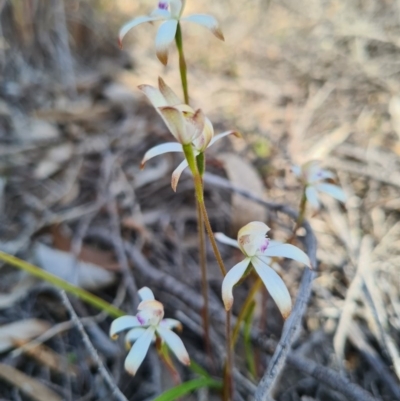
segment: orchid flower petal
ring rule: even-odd
[[[165,123],[172,134],[176,138],[178,142],[182,144],[187,144],[191,141],[185,141],[186,134],[185,131],[185,123],[183,115],[180,111],[173,107],[162,107],[158,109],[162,116]]]
[[[328,179],[334,179],[335,177],[335,175],[331,172],[327,170],[321,169],[314,171],[310,174],[309,175],[309,183],[314,183]]]
[[[218,21],[212,16],[207,15],[203,14],[195,14],[185,17],[181,18],[182,21],[189,21],[200,25],[208,29],[219,39],[223,41],[224,41],[224,37],[219,25]]]
[[[301,178],[302,176],[302,170],[300,166],[296,165],[292,165],[291,167],[291,171],[294,173],[296,177]]]
[[[179,360],[181,362],[185,365],[190,365],[190,359],[187,351],[182,341],[178,335],[169,329],[164,327],[158,326],[156,330],[160,336]]]
[[[290,244],[285,244],[277,241],[269,240],[269,244],[266,250],[261,254],[269,257],[283,257],[295,260],[302,263],[311,268],[311,263],[309,258],[302,250],[295,246]]]
[[[180,321],[175,319],[167,318],[165,319],[164,319],[160,322],[159,326],[162,327],[172,330],[172,329],[176,329],[179,331],[183,330],[182,329],[182,325]]]
[[[186,2],[182,2],[182,0],[170,0],[170,6],[171,16],[174,18],[180,18],[181,14],[182,14],[185,3]]]
[[[233,304],[234,299],[233,296],[233,288],[235,284],[239,281],[244,274],[250,263],[251,259],[250,258],[246,258],[234,266],[230,269],[224,278],[222,285],[222,297],[226,310],[230,310]]]
[[[182,102],[172,89],[169,87],[161,77],[160,76],[158,80],[159,88],[159,89],[167,103],[168,106],[174,106],[182,104]]]
[[[184,169],[188,167],[188,163],[186,159],[182,161],[174,171],[172,174],[171,182],[171,186],[174,191],[175,192],[176,192],[177,186],[182,173],[183,173]]]
[[[134,328],[129,331],[128,332],[125,337],[125,343],[127,348],[130,348],[135,341],[136,341],[146,332],[147,328],[143,327],[137,327],[135,328]]]
[[[111,325],[109,334],[112,339],[117,339],[120,332],[129,329],[136,327],[140,327],[141,325],[138,319],[134,316],[122,316],[113,321]]]
[[[119,38],[118,36],[119,45],[122,46],[122,41],[125,35],[133,28],[138,25],[146,22],[150,22],[159,20],[164,19],[164,17],[160,15],[155,15],[153,16],[141,16],[137,17],[123,25],[119,32]]]
[[[177,28],[178,20],[174,19],[170,19],[161,24],[158,30],[156,37],[156,53],[158,58],[162,64],[167,65],[168,59],[168,49],[171,44],[174,40]]]
[[[284,319],[286,319],[290,314],[292,307],[291,297],[285,284],[281,278],[270,266],[266,265],[260,260],[256,257],[252,257],[252,263],[257,273],[263,282],[269,293],[275,302],[279,309]]]
[[[212,140],[210,142],[208,146],[209,147],[215,144],[216,142],[229,135],[234,135],[237,137],[241,137],[240,133],[236,132],[238,131],[234,131],[230,130],[232,131],[227,131],[220,134],[214,136]]]
[[[201,136],[205,128],[206,121],[206,117],[201,109],[199,109],[192,113],[183,112],[185,124],[185,141],[188,141],[188,143],[192,143],[195,140]]]
[[[168,102],[167,101],[159,89],[154,87],[150,85],[144,84],[137,87],[146,95],[146,96],[150,101],[154,108],[158,111],[157,108],[162,107],[169,106]]]
[[[335,185],[327,183],[322,183],[315,185],[315,188],[320,191],[323,192],[344,203],[346,202],[346,196],[343,190],[339,187]]]
[[[153,16],[159,16],[161,20],[161,18],[166,20],[171,18],[171,16],[170,12],[166,9],[164,9],[159,7],[152,11],[150,15]]]
[[[240,249],[237,240],[231,238],[222,233],[218,233],[220,232],[214,234],[215,239],[220,242],[237,248]]]
[[[168,142],[170,143],[166,143],[158,145],[152,148],[146,152],[141,162],[141,169],[143,169],[146,162],[152,158],[166,153],[175,152],[182,152],[182,146],[180,143],[174,142]]]
[[[313,187],[315,186],[307,186],[305,190],[305,193],[307,200],[314,209],[319,210],[320,206],[320,202],[319,202],[317,190]]]
[[[154,294],[153,293],[151,289],[147,287],[142,287],[138,292],[141,301],[150,301],[155,300]]]
[[[155,327],[149,327],[136,341],[133,345],[125,361],[125,368],[130,374],[135,375],[137,371],[144,359],[147,353],[149,347],[152,341],[155,331]]]
[[[206,117],[205,116],[203,130],[200,136],[197,137],[192,143],[194,147],[197,151],[201,153],[205,151],[205,149],[209,147],[211,141],[214,136],[214,129],[212,124],[210,120]]]

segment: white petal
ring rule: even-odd
[[[269,293],[277,305],[284,319],[286,319],[290,314],[292,306],[291,299],[290,295],[287,288],[285,284],[281,278],[272,268],[265,264],[256,257],[255,256],[252,260],[253,266],[263,282]]]
[[[241,278],[250,264],[250,258],[246,258],[234,266],[230,269],[224,278],[222,285],[222,297],[226,310],[230,310],[232,306],[234,298],[233,297],[233,287]]]
[[[135,375],[139,367],[143,361],[146,355],[153,338],[155,330],[154,327],[149,327],[136,341],[132,347],[126,358],[125,363],[125,368],[130,374]]]
[[[181,16],[184,6],[185,2],[182,2],[182,0],[171,0],[169,1],[170,5],[171,16],[175,18],[179,18]]]
[[[134,316],[122,316],[113,321],[111,325],[109,334],[112,339],[117,339],[120,332],[129,329],[136,327],[140,327],[141,325],[137,318]]]
[[[125,343],[127,348],[130,348],[133,343],[138,340],[138,338],[142,336],[145,332],[148,329],[143,327],[138,327],[133,329],[132,329],[126,334],[125,339]]]
[[[159,145],[158,145],[152,148],[146,152],[141,162],[141,169],[142,169],[147,161],[156,156],[167,153],[174,152],[182,152],[182,146],[180,143],[174,142],[168,142],[170,143],[166,143]]]
[[[186,136],[185,127],[185,123],[183,115],[181,111],[174,107],[162,107],[158,109],[164,121],[171,133],[177,140],[179,143],[184,144],[191,143],[186,141],[185,142]]]
[[[164,19],[170,19],[171,17],[171,15],[169,11],[164,9],[161,9],[157,7],[156,9],[152,11],[151,16],[159,16],[163,18]]]
[[[159,326],[162,327],[172,330],[173,329],[177,329],[178,331],[182,330],[182,326],[181,322],[175,319],[167,318],[165,319],[164,319],[160,322]]]
[[[168,49],[171,44],[174,40],[177,28],[178,21],[175,19],[170,19],[165,22],[160,26],[156,36],[156,52],[157,56],[162,63],[166,65],[168,61]]]
[[[141,301],[146,301],[155,300],[155,298],[153,292],[147,287],[142,287],[138,292],[138,293],[140,297]]]
[[[237,248],[240,249],[238,244],[237,240],[231,238],[222,233],[215,233],[214,236],[216,240],[224,244],[226,244]]]
[[[157,111],[159,111],[158,108],[168,106],[168,103],[159,89],[154,87],[150,85],[145,84],[143,85],[138,86],[139,90],[140,90],[145,94]]]
[[[124,25],[122,27],[119,32],[119,38],[118,38],[120,46],[121,46],[124,36],[134,27],[140,24],[147,22],[155,21],[159,20],[164,19],[164,17],[160,15],[156,15],[152,16],[141,16],[134,19],[128,22]]]
[[[339,187],[335,185],[326,183],[316,184],[315,188],[320,191],[330,195],[331,196],[339,201],[343,202],[344,204],[346,201],[346,196],[343,190]]]
[[[302,250],[295,246],[290,244],[285,244],[277,241],[269,240],[269,244],[266,250],[261,254],[269,257],[283,257],[295,260],[305,264],[306,265],[311,268],[311,263],[309,258]]]
[[[227,136],[232,134],[236,136],[237,137],[241,137],[241,136],[238,132],[234,131],[230,130],[232,131],[227,131],[225,132],[214,136],[210,142],[208,146],[209,147],[211,146],[218,141],[223,138]]]
[[[182,161],[174,171],[172,174],[171,182],[171,186],[174,191],[175,192],[176,192],[177,186],[181,175],[184,170],[184,169],[188,167],[188,163],[186,159]]]
[[[157,332],[176,356],[179,360],[181,362],[186,365],[190,365],[190,359],[186,349],[182,341],[178,335],[167,328],[158,326],[157,328]]]
[[[313,187],[315,186],[307,186],[305,192],[307,200],[314,209],[319,210],[320,206],[320,202],[319,202],[317,190]]]
[[[300,166],[296,165],[292,165],[291,167],[291,171],[297,176],[295,177],[301,178],[302,176],[302,170]]]
[[[172,106],[180,105],[183,103],[182,102],[172,89],[169,87],[161,77],[159,77],[158,81],[159,85],[159,89],[165,99],[167,103],[167,105]]]
[[[180,19],[183,21],[183,20],[193,22],[207,28],[208,29],[219,39],[224,41],[224,37],[221,30],[220,29],[218,21],[213,17],[205,14],[194,14],[196,15],[191,15]]]

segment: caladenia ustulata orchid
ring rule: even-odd
[[[188,105],[182,103],[172,89],[159,77],[159,88],[148,85],[141,85],[139,88],[148,98],[154,107],[163,119],[172,134],[179,142],[168,142],[154,147],[147,151],[142,160],[141,167],[143,168],[147,161],[156,156],[172,152],[184,152],[183,145],[191,145],[193,153],[196,158],[205,152],[205,150],[221,139],[229,135],[241,136],[238,132],[230,130],[214,136],[214,129],[210,120],[202,114],[201,110],[196,111]],[[175,192],[180,178],[184,169],[188,167],[188,162],[185,158],[179,165],[172,174],[171,185]],[[175,110],[174,114],[171,110]],[[203,171],[205,166],[202,166]],[[201,175],[204,172],[200,171]]]
[[[228,237],[221,233],[215,234],[216,239],[221,242],[238,248],[244,253],[245,259],[237,264],[229,270],[224,279],[222,285],[222,298],[226,309],[230,310],[233,304],[233,288],[245,274],[248,269],[252,266],[263,282],[269,293],[277,305],[282,315],[285,319],[289,316],[292,306],[291,298],[285,284],[281,278],[270,265],[272,257],[283,257],[295,260],[300,262],[311,268],[311,263],[307,255],[300,249],[290,244],[283,243],[269,239],[266,235],[270,228],[264,223],[255,221],[246,225],[239,230],[237,241]]]
[[[110,329],[110,337],[115,340],[121,332],[127,331],[125,338],[126,345],[130,350],[125,360],[125,368],[130,374],[135,375],[146,355],[151,343],[158,338],[168,346],[170,350],[174,353],[180,362],[186,365],[190,365],[190,358],[182,341],[178,335],[171,330],[174,329],[182,330],[182,325],[178,320],[172,319],[164,319],[164,309],[163,304],[155,299],[152,291],[147,286],[139,290],[139,295],[142,300],[138,307],[138,313],[134,316],[125,316],[118,318],[112,322]]]
[[[179,21],[186,21],[198,24],[208,29],[220,40],[225,40],[219,26],[218,22],[214,17],[204,14],[195,14],[183,17],[182,15],[186,4],[186,0],[162,0],[158,2],[158,6],[150,15],[137,17],[125,24],[121,29],[119,33],[119,40],[120,46],[125,35],[133,28],[138,25],[146,22],[161,21],[165,21],[160,26],[157,33],[155,42],[156,46],[156,53],[159,60],[165,65],[168,63],[168,49],[174,40],[179,29]]]
[[[343,190],[338,186],[325,181],[335,179],[335,175],[331,172],[320,167],[320,163],[317,161],[310,161],[301,166],[293,166],[292,170],[304,186],[303,202],[308,202],[314,210],[318,211],[320,208],[320,203],[318,193],[321,192],[329,195],[341,202],[346,202],[346,196]]]

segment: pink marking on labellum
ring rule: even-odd
[[[159,1],[158,6],[159,9],[163,10],[167,10],[168,8],[168,1]]]
[[[260,249],[261,253],[264,253],[268,247],[269,245],[269,239],[267,238],[265,238],[261,246],[260,245]]]
[[[139,312],[136,316],[140,324],[142,325],[146,322],[145,321],[140,315],[140,314]]]

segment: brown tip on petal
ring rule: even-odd
[[[142,162],[140,165],[140,170],[143,170],[145,166],[145,162]]]
[[[118,45],[121,50],[123,48],[122,41],[122,40],[119,36],[118,41]]]
[[[178,183],[179,181],[179,176],[178,178],[173,175],[171,179],[171,186],[174,192],[176,192]]]
[[[216,37],[222,41],[226,41],[225,40],[224,36],[222,32],[219,28],[215,28],[213,31],[213,33]]]
[[[282,313],[282,316],[285,321],[290,315],[291,314],[291,310],[288,310],[290,311],[286,311],[285,313]]]
[[[236,131],[235,130],[232,134],[236,137],[239,138],[243,138],[243,136],[240,132]]]
[[[125,370],[130,374],[130,375],[135,376],[136,372],[136,371],[128,369]]]
[[[190,358],[184,358],[186,359],[182,360],[182,363],[187,366],[189,366],[191,363]]]
[[[159,88],[166,86],[165,81],[160,77],[158,77],[158,82]]]
[[[116,340],[118,339],[118,334],[113,334],[115,335],[110,336],[111,339],[115,341]]]
[[[157,56],[160,62],[165,66],[168,64],[168,53],[157,53]]]
[[[230,301],[224,301],[225,310],[228,311],[232,308],[233,302],[233,300],[228,300]]]

